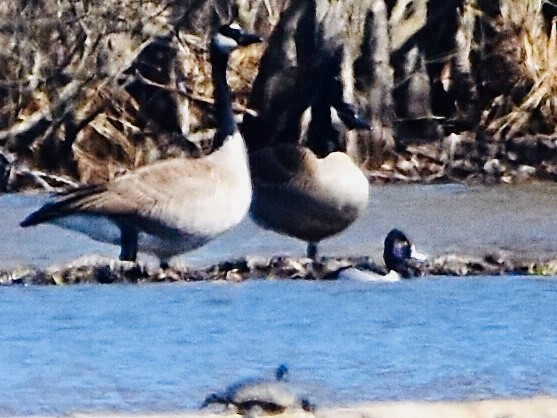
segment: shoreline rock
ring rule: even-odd
[[[274,256],[270,257],[248,256],[222,262],[203,268],[196,268],[182,264],[175,264],[166,269],[157,268],[141,263],[122,261],[98,255],[93,255],[79,258],[66,264],[56,265],[43,269],[21,267],[11,270],[0,271],[0,285],[64,285],[93,283],[102,284],[125,283],[137,284],[144,283],[216,281],[239,282],[252,279],[269,280],[336,280],[339,270],[350,267],[385,275],[386,269],[368,257],[328,257],[314,261],[306,257]],[[520,257],[503,251],[496,251],[482,256],[475,256],[453,253],[437,256],[427,263],[417,262],[412,265],[418,276],[452,276],[456,277],[518,275],[530,276],[535,275],[549,276],[557,274],[557,259],[537,259]]]

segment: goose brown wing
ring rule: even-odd
[[[172,159],[141,168],[117,178],[105,184],[84,186],[59,194],[56,200],[46,204],[21,222],[22,227],[34,225],[77,213],[108,216],[129,216],[150,217],[157,206],[164,202],[181,197],[186,201],[196,201],[200,195],[212,193],[213,183],[199,177],[199,171],[205,171],[210,178],[212,174],[211,167],[199,160]]]
[[[312,154],[310,150],[300,146],[285,143],[269,148],[265,148],[250,155],[250,167],[252,174],[254,185],[271,186],[279,187],[290,183],[294,181],[299,177],[301,173],[306,173],[303,175],[311,175],[314,169],[314,161],[316,157]]]
[[[105,185],[84,185],[76,189],[72,189],[58,194],[56,200],[43,205],[41,208],[27,216],[20,224],[22,227],[26,227],[35,225],[53,220],[57,218],[65,216],[78,211],[91,199],[98,194],[102,194],[105,190]]]

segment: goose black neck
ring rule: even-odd
[[[216,116],[218,127],[214,145],[216,149],[224,143],[226,137],[232,135],[236,130],[236,126],[232,109],[232,103],[230,95],[230,90],[227,81],[226,73],[228,64],[229,54],[220,50],[212,43],[211,45],[210,54],[212,69],[212,74],[214,89],[214,95],[216,112]]]
[[[324,157],[333,151],[342,150],[342,145],[339,140],[340,133],[334,128],[331,116],[331,106],[335,107],[338,101],[342,101],[342,95],[343,87],[337,76],[340,71],[340,61],[336,56],[330,57],[326,56],[321,62],[316,65],[317,74],[316,85],[316,90],[311,102],[311,121],[308,129],[306,145],[319,157]]]

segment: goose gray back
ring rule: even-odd
[[[229,55],[234,49],[262,41],[259,37],[245,32],[236,25],[226,25],[221,27],[211,41],[210,50],[214,88],[216,115],[218,126],[214,141],[215,151],[204,157],[196,159],[175,158],[162,161],[132,171],[102,185],[85,185],[61,194],[22,221],[20,226],[25,227],[47,222],[84,233],[95,239],[121,246],[120,260],[136,261],[138,250],[158,255],[162,264],[172,257],[203,245],[242,220],[248,211],[252,196],[252,187],[245,143],[235,124],[226,72]]]

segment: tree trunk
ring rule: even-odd
[[[369,121],[373,129],[370,133],[358,133],[355,144],[351,147],[350,151],[360,163],[365,163],[368,168],[375,168],[381,165],[386,154],[394,148],[393,127],[392,123],[394,114],[392,94],[393,88],[393,73],[389,59],[390,46],[387,14],[387,10],[383,0],[373,0],[367,14],[361,49],[361,55],[354,64],[356,80],[356,95],[361,104],[365,118]]]

